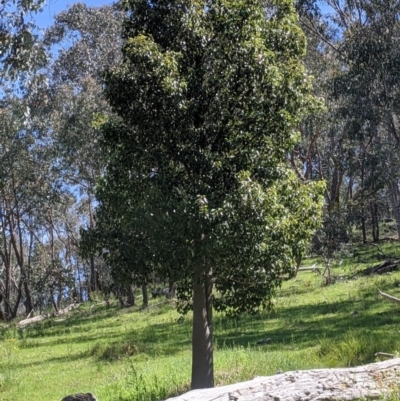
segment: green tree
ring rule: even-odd
[[[121,32],[123,15],[118,6],[88,7],[84,4],[78,3],[55,16],[55,23],[45,32],[44,41],[48,46],[56,46],[60,48],[58,56],[49,67],[51,78],[51,86],[47,91],[47,105],[52,127],[56,151],[59,156],[59,165],[64,181],[79,192],[85,217],[88,221],[89,227],[93,227],[92,211],[95,201],[93,192],[96,180],[101,172],[100,156],[97,138],[99,133],[91,123],[96,113],[109,114],[110,108],[102,93],[101,86],[101,76],[104,70],[121,62]],[[99,291],[99,265],[91,254],[88,259],[90,268],[90,291]]]
[[[32,14],[41,10],[44,0],[2,0],[0,3],[0,64],[2,67],[0,70],[0,79],[6,73],[15,79],[20,71],[32,70],[45,62],[45,53],[39,44],[38,39],[38,29],[32,19]]]
[[[40,229],[40,221],[46,212],[45,205],[59,198],[59,189],[52,170],[52,160],[48,149],[42,146],[47,138],[39,134],[34,128],[35,124],[26,99],[14,97],[5,98],[4,105],[0,110],[0,175],[1,179],[0,192],[1,225],[0,238],[0,257],[5,269],[4,289],[0,287],[0,291],[4,293],[5,314],[8,319],[16,317],[20,302],[23,298],[27,314],[32,312],[34,302],[32,296],[30,263],[33,245],[37,240]],[[18,286],[12,286],[12,282],[17,282]],[[0,274],[0,284],[2,280],[2,274]]]
[[[99,223],[93,236],[109,237],[110,247],[102,240],[101,250],[109,259],[112,252],[113,268],[116,275],[127,266],[123,248],[130,239],[135,258],[144,262],[130,264],[134,273],[145,274],[147,269],[163,272],[178,281],[178,298],[188,300],[193,310],[193,345],[192,388],[213,387],[212,307],[232,313],[253,313],[270,306],[274,292],[284,278],[294,273],[296,256],[302,253],[314,228],[318,225],[322,185],[317,183],[301,183],[289,168],[287,158],[298,138],[296,129],[302,116],[316,104],[310,93],[310,84],[302,64],[305,51],[305,39],[297,24],[296,14],[290,1],[280,0],[267,3],[258,0],[176,1],[157,1],[131,0],[124,3],[130,19],[125,24],[124,63],[106,74],[105,87],[106,95],[119,119],[111,119],[104,127],[103,150],[108,159],[106,172],[98,188],[99,207],[97,213]],[[122,242],[119,227],[129,234]]]
[[[297,4],[301,16],[300,23],[308,37],[308,56],[305,63],[309,72],[316,77],[318,92],[326,99],[327,111],[323,119],[311,117],[302,123],[302,142],[294,149],[292,161],[298,172],[308,178],[312,176],[325,179],[327,183],[325,198],[324,231],[333,250],[348,240],[354,224],[361,227],[363,241],[367,243],[367,227],[371,228],[373,241],[379,241],[379,219],[390,217],[395,219],[399,237],[400,231],[398,158],[399,132],[398,94],[400,77],[397,66],[399,59],[399,3],[395,1],[349,1],[327,0],[331,13],[322,13],[318,7],[321,3],[311,0],[298,0]]]

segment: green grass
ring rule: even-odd
[[[138,306],[121,310],[117,306],[85,305],[64,319],[50,319],[20,331],[14,326],[0,328],[0,401],[20,401],[28,399],[43,401],[55,401],[70,393],[79,392],[94,392],[101,401],[161,400],[189,390],[191,355],[191,315],[181,319],[171,303],[163,303],[142,311]],[[374,353],[380,351],[395,353],[400,351],[400,307],[384,300],[378,294],[377,288],[400,297],[400,272],[372,277],[361,276],[358,271],[382,260],[377,247],[366,246],[347,253],[345,257],[331,266],[336,280],[334,285],[324,286],[321,277],[312,272],[302,272],[295,278],[286,282],[276,296],[274,310],[255,316],[243,316],[233,319],[217,313],[214,320],[215,340],[215,378],[218,385],[251,379],[255,376],[275,374],[279,370],[283,371],[313,368],[356,365],[375,361]],[[400,254],[397,244],[388,242],[380,245],[384,252],[395,256]],[[272,339],[268,345],[258,346],[257,342],[266,338]],[[316,260],[306,260],[306,264],[323,263]]]

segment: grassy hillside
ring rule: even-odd
[[[57,401],[69,393],[94,391],[100,401],[161,400],[189,389],[191,352],[191,317],[180,318],[173,305],[158,299],[146,311],[136,307],[121,310],[116,306],[86,304],[65,318],[54,318],[20,331],[14,326],[0,328],[0,401]],[[400,307],[384,300],[378,294],[377,288],[400,297],[400,272],[386,274],[381,276],[361,276],[358,271],[381,261],[382,255],[377,247],[362,247],[336,263],[331,270],[336,279],[334,284],[325,287],[320,276],[312,272],[300,272],[296,278],[286,282],[277,294],[274,310],[258,316],[243,316],[233,319],[217,313],[215,317],[215,368],[217,385],[250,379],[257,375],[271,375],[278,371],[324,367],[356,365],[373,361],[375,351],[400,352]],[[389,242],[381,246],[383,252],[400,257],[399,247]],[[322,265],[321,261],[307,260],[308,264]],[[257,342],[269,338],[268,344],[258,346]]]

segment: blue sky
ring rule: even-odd
[[[113,3],[113,0],[83,0],[79,1],[63,0],[46,0],[45,4],[43,8],[43,12],[39,12],[36,14],[32,15],[33,20],[34,20],[39,28],[47,28],[52,24],[54,20],[54,16],[60,12],[67,9],[68,7],[78,2],[84,3],[90,6],[100,6]]]

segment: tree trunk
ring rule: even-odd
[[[57,305],[58,309],[61,309],[62,307],[62,302],[63,290],[61,284],[60,284],[58,288],[58,290]]]
[[[124,308],[125,306],[125,304],[122,296],[120,292],[118,294],[118,298],[120,305],[121,308]]]
[[[378,207],[377,203],[374,201],[370,203],[371,210],[371,214],[372,230],[373,242],[379,242],[379,224],[378,211]]]
[[[367,242],[366,230],[365,223],[365,218],[366,212],[364,206],[363,206],[361,210],[361,224],[362,228],[363,244],[366,244]],[[363,156],[361,164],[361,188],[364,188],[364,184],[365,168],[364,164],[365,158],[365,150],[364,148],[363,155]]]
[[[83,303],[84,301],[84,293],[81,278],[81,273],[80,271],[78,257],[76,260],[76,270],[78,279],[79,293],[79,303]]]
[[[211,271],[207,272],[208,274],[204,274],[203,265],[195,266],[194,275],[193,292],[193,314],[192,347],[192,371],[191,388],[196,389],[209,388],[214,386],[213,360],[212,321],[212,284]]]
[[[31,314],[33,310],[33,302],[29,285],[28,279],[25,276],[24,281],[24,291],[26,299],[25,302],[25,310],[26,316],[32,315]]]
[[[332,211],[336,208],[338,208],[340,201],[340,189],[343,177],[343,172],[338,169],[335,165],[334,170],[332,176],[332,182],[330,188],[330,201],[328,204],[328,211]]]
[[[121,308],[123,308],[125,306],[123,297],[122,295],[121,284],[117,284],[115,287],[115,295],[119,301]]]
[[[393,213],[396,223],[398,237],[400,240],[400,219],[399,200],[399,196],[398,191],[399,193],[397,181],[392,181],[389,185],[390,199],[392,207]]]
[[[134,293],[135,289],[133,285],[129,284],[127,290],[128,290],[127,303],[128,305],[133,306],[135,305],[135,298]]]
[[[362,213],[361,220],[361,225],[363,241],[363,244],[366,244],[367,242],[366,230],[365,219],[365,210],[366,209],[362,208],[361,213]]]
[[[91,256],[90,259],[90,293],[94,292],[97,290],[96,283],[97,285],[96,274],[95,265],[93,256]]]
[[[4,320],[5,318],[5,317],[2,310],[2,304],[1,306],[3,299],[3,297],[1,293],[0,294],[0,321]]]
[[[142,284],[143,303],[142,305],[144,309],[145,308],[148,307],[148,295],[147,286],[146,284]]]
[[[5,201],[4,206],[1,210],[2,244],[2,248],[0,252],[1,257],[3,264],[5,268],[5,284],[4,303],[5,319],[13,319],[12,294],[12,262],[11,264],[12,256],[12,248],[11,243],[9,240],[9,235],[6,235],[6,229],[7,227],[9,232],[11,231],[10,226],[10,221],[9,214],[5,212],[9,210],[9,206],[7,201]]]
[[[18,311],[18,310],[22,295],[22,280],[21,278],[17,289],[17,298],[15,302],[14,307],[12,311],[11,317],[12,319],[16,318]]]
[[[95,265],[94,258],[93,256],[90,256],[90,285],[89,292],[97,291],[98,290],[97,285],[98,281],[97,281]],[[88,190],[88,197],[89,219],[89,228],[92,230],[94,226],[94,222],[91,201],[92,203],[92,195],[90,190]]]
[[[50,299],[55,311],[55,313],[58,313],[58,308],[56,302],[54,298],[54,292],[51,288],[50,290]]]
[[[8,259],[5,265],[5,288],[4,301],[4,305],[5,315],[7,319],[10,319],[12,314],[11,301],[11,262],[10,264]]]
[[[13,188],[14,196],[15,200],[14,213],[11,213],[9,222],[10,230],[10,240],[13,247],[14,251],[20,270],[21,278],[24,289],[26,301],[25,300],[26,312],[27,317],[31,312],[33,308],[33,304],[25,263],[25,252],[23,240],[23,232],[21,222],[21,210],[20,210],[18,197],[16,194],[15,180],[13,174]],[[32,241],[32,235],[31,238]]]
[[[250,381],[209,389],[191,391],[178,397],[168,399],[167,401],[270,401],[278,400],[283,401],[348,401],[364,399],[384,399],[388,396],[394,395],[398,389],[397,385],[400,379],[400,358],[358,367],[330,369],[317,369],[305,371],[293,371],[266,377],[257,377]]]

